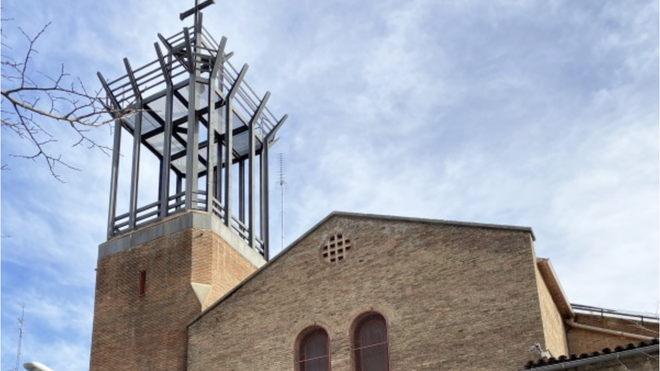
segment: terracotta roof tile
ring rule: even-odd
[[[600,351],[595,351],[591,353],[572,354],[569,356],[561,356],[557,358],[553,357],[549,358],[543,358],[536,361],[531,361],[527,363],[524,369],[528,369],[527,370],[550,365],[593,357],[635,349],[657,344],[659,344],[659,339],[654,339],[647,342],[641,342],[637,344],[630,343],[625,346],[618,346],[613,349],[605,348]]]

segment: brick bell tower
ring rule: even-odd
[[[160,42],[154,43],[156,59],[136,69],[124,58],[126,74],[110,82],[98,74],[107,96],[107,106],[113,113],[115,123],[107,241],[99,247],[90,371],[141,370],[186,370],[187,324],[204,310],[268,260],[268,154],[287,115],[277,120],[266,106],[270,93],[259,98],[244,80],[248,68],[245,64],[238,71],[230,61],[233,54],[225,51],[227,39],[223,36],[218,44],[203,26],[201,9],[213,4],[215,0],[197,1],[195,7],[181,14],[181,21],[194,18],[193,25],[170,37],[158,36]]]

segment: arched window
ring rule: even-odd
[[[366,316],[359,321],[355,327],[352,344],[356,371],[389,371],[389,365],[387,327],[384,317],[378,313],[374,313]]]
[[[298,371],[330,371],[329,343],[327,333],[323,328],[317,327],[312,329],[308,329],[300,342],[298,352]]]

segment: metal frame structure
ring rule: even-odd
[[[225,51],[227,40],[224,36],[218,44],[202,25],[202,15],[198,7],[181,14],[182,19],[195,13],[195,25],[167,38],[159,34],[160,43],[154,43],[157,59],[133,70],[128,59],[124,59],[126,74],[110,82],[97,73],[107,95],[107,105],[117,112],[133,112],[129,114],[114,114],[115,123],[109,213],[107,234],[109,239],[177,213],[195,210],[209,213],[217,217],[268,260],[268,165],[269,149],[276,141],[276,134],[288,116],[277,119],[266,106],[270,95],[269,91],[260,99],[244,80],[248,67],[246,63],[239,71],[228,61],[233,54]],[[148,204],[138,204],[138,198],[141,152],[143,148],[151,152],[159,161],[158,199]],[[133,136],[130,159],[131,167],[128,213],[117,215],[117,196],[119,180],[122,130]]]

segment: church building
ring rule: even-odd
[[[180,15],[182,20],[194,22],[169,38],[159,34],[152,62],[134,69],[124,58],[125,75],[110,81],[98,73],[116,120],[107,239],[99,248],[90,370],[229,371],[420,371],[451,370],[474,371],[499,370],[658,370],[658,318],[569,303],[549,260],[535,256],[533,229],[523,227],[340,212],[331,213],[274,258],[269,255],[269,153],[287,116],[275,116],[267,106],[270,93],[258,96],[246,81],[248,66],[233,66],[224,36],[218,42],[203,26],[202,9],[214,3],[209,0]],[[139,175],[146,156],[158,164],[159,177],[145,181]],[[154,199],[140,199],[142,187],[158,191]],[[120,148],[125,133],[132,137],[131,148]]]

